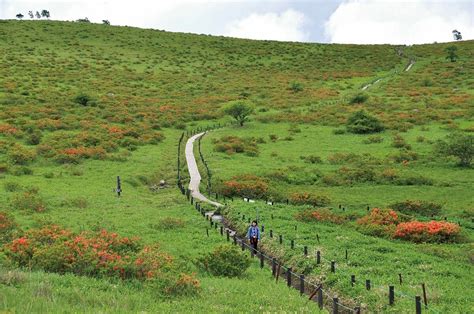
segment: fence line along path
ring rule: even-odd
[[[186,143],[185,151],[185,155],[188,169],[190,177],[190,180],[188,188],[191,192],[191,196],[196,199],[210,204],[216,207],[223,207],[224,205],[214,201],[210,200],[200,193],[199,187],[201,178],[194,154],[193,147],[194,142],[208,132],[203,132],[190,137]]]

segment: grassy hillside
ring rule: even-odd
[[[342,272],[335,276],[308,263],[307,274],[323,282],[348,304],[371,310],[387,310],[385,286],[396,281],[398,272],[403,272],[408,285],[396,293],[419,294],[419,282],[426,282],[433,309],[463,312],[473,307],[472,296],[456,294],[456,286],[472,291],[472,203],[473,168],[458,168],[454,161],[433,156],[434,143],[454,131],[469,134],[473,131],[474,75],[473,41],[455,43],[459,59],[456,63],[446,60],[445,44],[410,46],[376,45],[372,46],[307,44],[247,40],[81,23],[38,21],[0,21],[0,212],[10,213],[23,231],[56,224],[78,233],[105,230],[129,237],[139,236],[146,246],[158,242],[162,251],[173,256],[178,270],[200,281],[199,293],[188,296],[164,296],[146,282],[43,272],[39,267],[15,269],[3,252],[0,279],[0,303],[3,310],[23,312],[104,311],[227,312],[244,311],[316,311],[316,306],[283,285],[274,283],[268,269],[260,270],[254,262],[242,278],[232,279],[211,276],[195,264],[196,258],[226,241],[218,234],[205,235],[206,224],[175,189],[177,141],[183,131],[231,121],[218,109],[230,100],[247,100],[257,108],[250,122],[241,128],[232,126],[210,132],[201,143],[212,172],[213,189],[221,194],[226,182],[238,175],[251,174],[269,186],[262,197],[283,201],[297,191],[326,196],[329,200],[325,206],[347,219],[342,223],[302,221],[297,233],[291,232],[296,215],[312,206],[267,207],[257,203],[264,224],[286,235],[292,234],[298,245],[309,245],[312,256],[317,248],[328,259],[335,258]],[[443,207],[435,216],[415,215],[418,220],[438,219],[461,223],[462,242],[422,245],[364,234],[354,221],[366,214],[366,206],[383,208],[407,199],[435,202]],[[347,117],[362,108],[383,122],[386,131],[375,135],[357,135],[345,132]],[[301,246],[298,252],[279,247],[264,235],[263,246],[302,272]],[[226,143],[225,136],[239,136],[254,156],[216,151],[217,142]],[[246,224],[239,219],[242,214],[253,215],[256,207],[236,201],[226,210],[232,222],[242,230]],[[371,280],[382,290],[349,289],[349,275]],[[392,311],[405,312],[413,310],[413,301],[399,301]],[[113,191],[117,174],[122,177],[123,195],[119,201]],[[349,249],[351,259],[340,263],[342,249]],[[412,58],[417,61],[410,71],[403,71]],[[165,179],[168,188],[155,189]],[[315,232],[321,237],[321,244],[314,241]],[[361,88],[380,79],[362,93]]]

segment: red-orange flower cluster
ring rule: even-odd
[[[448,242],[453,240],[459,235],[460,229],[459,225],[450,222],[432,221],[428,222],[410,221],[411,222],[400,223],[397,227],[394,236],[396,238],[410,240],[414,242]]]

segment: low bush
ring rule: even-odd
[[[375,136],[370,136],[363,140],[362,143],[367,144],[382,143],[384,140],[385,139],[381,136],[373,135]]]
[[[11,203],[11,207],[16,210],[25,210],[37,212],[44,212],[46,209],[46,204],[42,197],[39,194],[37,190],[33,189],[29,189],[29,190],[21,193],[17,193],[13,198]]]
[[[316,206],[320,207],[329,205],[330,201],[330,200],[329,196],[322,194],[317,195],[306,192],[297,192],[290,195],[289,199],[292,204],[301,205],[309,205]]]
[[[437,243],[448,242],[455,242],[458,240],[460,232],[460,228],[458,224],[447,222],[433,221],[427,222],[412,221],[401,223],[397,226],[394,234],[394,238],[412,241],[416,243],[427,242],[433,242]]]
[[[198,263],[207,271],[216,276],[235,277],[242,276],[249,267],[251,262],[248,256],[235,246],[227,245],[221,245],[216,247],[213,251],[199,258]]]
[[[215,145],[214,150],[218,152],[224,152],[230,155],[236,153],[243,153],[249,156],[258,156],[258,152],[259,154],[257,143],[258,143],[258,139],[252,137],[250,138],[242,138],[235,136],[225,136],[220,139],[212,141]]]
[[[416,215],[429,216],[438,215],[441,213],[442,205],[431,202],[419,200],[405,200],[405,201],[394,203],[388,206],[391,208],[405,214],[410,215]]]
[[[380,121],[376,117],[372,116],[365,112],[366,111],[361,110],[354,113],[348,118],[346,126],[348,131],[352,133],[361,134],[366,134],[380,132],[384,130],[384,127]]]
[[[184,227],[185,224],[183,220],[178,218],[171,217],[167,217],[160,220],[159,225],[159,229],[164,230],[168,230],[180,228]]]
[[[10,148],[7,154],[7,157],[12,164],[19,165],[25,165],[33,161],[36,157],[36,152],[18,144],[16,144],[11,147]]]
[[[409,145],[401,135],[397,134],[395,135],[394,136],[392,142],[392,146],[396,148],[402,148],[407,150],[411,150],[411,145]]]
[[[350,103],[351,104],[359,104],[363,103],[367,101],[369,97],[367,94],[363,93],[358,93],[351,98]]]
[[[313,221],[322,222],[328,222],[337,224],[341,224],[346,221],[346,217],[333,213],[332,211],[326,208],[322,208],[316,210],[312,209],[308,209],[295,214],[295,219],[302,221],[309,222]]]
[[[102,230],[97,233],[84,232],[77,234],[54,225],[50,225],[37,229],[31,229],[22,236],[13,240],[4,246],[4,250],[7,257],[13,264],[19,267],[26,267],[33,270],[43,270],[48,272],[65,273],[71,273],[100,278],[106,277],[117,278],[124,280],[134,279],[147,282],[151,284],[155,283],[163,294],[181,294],[181,287],[188,293],[192,291],[196,292],[199,287],[199,282],[191,275],[183,274],[170,255],[160,250],[158,245],[143,246],[137,238],[122,237],[117,234]]]
[[[232,177],[230,181],[225,181],[221,189],[221,194],[228,197],[235,196],[247,197],[260,199],[267,196],[268,188],[268,182],[264,179],[260,177],[253,175],[240,175]]]
[[[5,212],[0,212],[0,244],[3,244],[12,240],[15,235],[19,230],[17,223],[16,223],[11,215]]]
[[[399,222],[399,218],[398,214],[394,211],[390,209],[383,210],[378,208],[373,208],[370,213],[360,218],[356,221],[357,225],[357,229],[363,233],[370,235],[382,237],[392,237],[395,231],[396,226]]]
[[[322,161],[321,157],[314,155],[310,155],[306,156],[300,156],[300,159],[307,163],[314,164],[318,164],[322,163]]]
[[[433,179],[422,176],[416,176],[412,175],[412,176],[403,177],[399,178],[394,181],[394,184],[399,185],[409,185],[407,186],[414,185],[433,185],[434,183]]]
[[[16,192],[21,190],[22,188],[20,184],[16,182],[6,182],[5,181],[4,186],[5,191],[10,192]]]

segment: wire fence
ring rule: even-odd
[[[206,228],[207,235],[211,229],[219,230],[223,237],[225,233],[229,242],[232,239],[234,245],[239,245],[243,250],[248,250],[252,256],[260,258],[260,267],[262,268],[266,265],[271,265],[272,273],[276,281],[285,281],[288,286],[299,290],[301,295],[306,294],[310,300],[317,302],[319,308],[327,308],[331,309],[332,313],[361,313],[363,307],[359,306],[349,306],[341,302],[338,296],[324,286],[323,282],[313,282],[305,278],[305,274],[298,274],[294,272],[292,267],[286,265],[262,250],[255,250],[247,241],[245,237],[239,236],[225,221],[218,229],[218,223],[213,221],[211,215],[206,215],[206,211],[200,202],[196,202],[193,198],[189,190],[185,189],[182,183],[180,169],[180,158],[182,141],[186,138],[184,132],[179,140],[178,149],[178,186],[181,192],[201,214],[204,217],[210,221],[210,228]],[[394,305],[396,297],[415,300],[415,313],[421,313],[423,307],[427,310],[433,313],[442,313],[432,306],[428,307],[425,283],[422,284],[423,296],[423,306],[421,296],[408,293],[403,293],[395,290],[393,285],[388,286],[388,305]],[[321,251],[316,251],[316,264],[321,265],[323,260],[326,265],[330,265],[330,272],[336,273],[336,260],[329,260],[321,255]],[[201,151],[201,147],[200,136],[198,150],[202,161],[208,173],[208,193],[211,194],[210,183],[210,171],[208,166]],[[380,290],[387,288],[383,286],[374,286],[370,280],[365,280],[365,289],[369,290],[377,288]],[[186,136],[193,135],[213,129],[212,127],[207,127],[187,132]],[[308,247],[296,244],[291,239],[291,249],[303,247],[303,255],[308,256]],[[356,281],[354,275],[350,275],[352,286],[360,285],[364,285],[364,281]],[[275,230],[270,229],[270,237],[275,241],[279,241],[282,245],[282,237],[281,234],[277,240],[272,234]],[[264,204],[273,205],[277,203],[267,199]],[[248,198],[243,198],[247,202],[256,202]],[[289,206],[289,199],[281,203]],[[402,283],[402,277],[399,273],[400,286]],[[346,249],[345,256],[347,261],[348,253]],[[216,200],[219,200],[218,194],[216,194]],[[229,200],[234,201],[234,198],[227,198]],[[227,199],[223,197],[224,203]],[[224,127],[220,125],[216,127]]]

